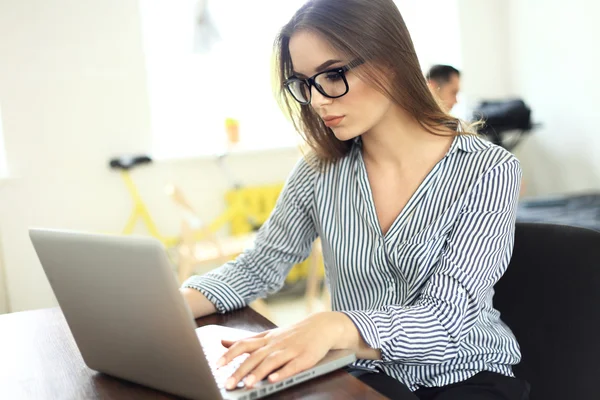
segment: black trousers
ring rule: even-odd
[[[464,381],[442,387],[422,388],[412,393],[403,383],[383,373],[376,373],[350,368],[348,372],[380,393],[394,400],[529,400],[530,385],[524,380],[490,372],[481,372]]]

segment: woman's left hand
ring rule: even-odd
[[[218,362],[218,366],[226,365],[236,357],[245,353],[250,354],[237,370],[226,382],[226,389],[234,389],[242,378],[247,387],[251,387],[268,376],[270,382],[280,381],[314,366],[326,355],[329,350],[342,348],[339,340],[348,323],[352,324],[349,318],[343,314],[335,312],[322,312],[314,315],[302,321],[287,328],[274,329],[239,341],[222,341],[223,345],[229,349]]]

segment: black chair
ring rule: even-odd
[[[531,385],[531,400],[583,400],[600,398],[600,232],[576,227],[549,224],[517,223],[513,256],[507,271],[495,287],[494,305],[501,313],[502,320],[512,329],[521,347],[522,362],[514,368],[515,375],[528,381]]]

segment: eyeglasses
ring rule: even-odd
[[[351,69],[363,64],[363,60],[358,59],[344,66],[331,69],[321,72],[309,78],[303,79],[293,76],[287,79],[283,84],[295,100],[304,105],[310,104],[312,95],[311,88],[313,86],[324,96],[330,98],[338,98],[343,96],[348,93],[349,88],[345,73]]]

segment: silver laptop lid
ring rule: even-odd
[[[43,229],[30,229],[30,237],[74,338],[86,364],[92,369],[167,392],[191,398],[206,399],[221,398],[197,338],[193,318],[179,291],[176,279],[163,247],[156,239],[130,236],[115,236]]]

